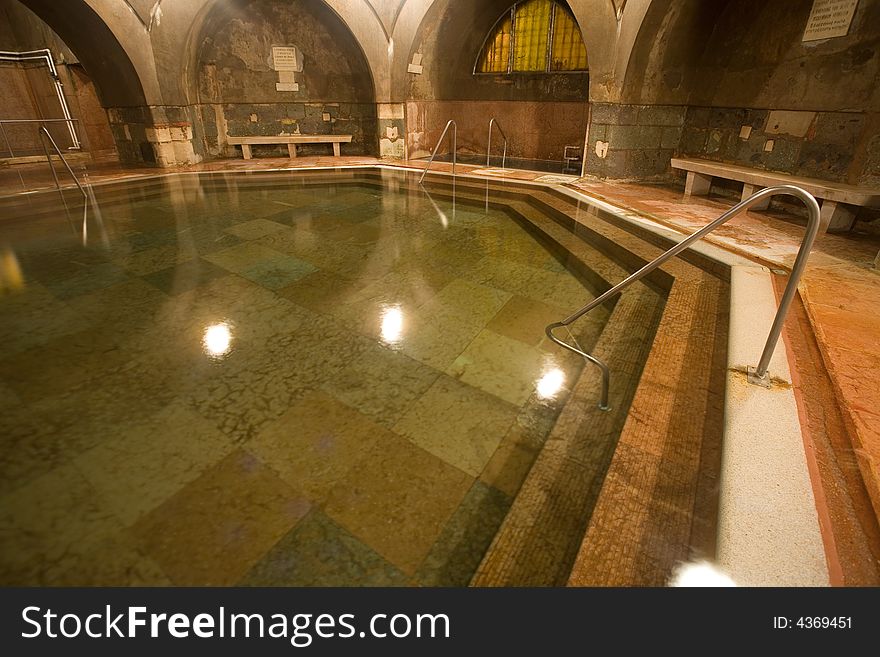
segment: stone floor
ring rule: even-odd
[[[2,253],[12,253],[27,276],[0,301],[0,436],[0,582],[9,585],[233,585],[466,585],[565,400],[565,381],[575,380],[583,362],[546,341],[539,329],[594,294],[507,212],[427,197],[420,189],[388,191],[374,169],[359,186],[316,174],[310,186],[291,186],[287,177],[267,181],[179,178],[97,189],[103,220],[92,218],[90,240],[106,239],[105,248],[83,249],[53,193],[29,205],[8,200]],[[436,219],[435,207],[456,218],[448,226]],[[535,388],[549,372],[556,382],[547,389]]]
[[[801,296],[845,426],[852,439],[855,457],[876,515],[880,516],[880,390],[875,384],[880,358],[880,273],[874,266],[880,238],[857,230],[845,235],[823,235],[817,242],[800,288]],[[684,197],[680,188],[599,181],[585,178],[567,183],[589,195],[639,212],[659,223],[685,233],[693,232],[733,205],[733,200],[717,197],[704,198]],[[780,269],[791,268],[802,235],[804,222],[786,212],[746,212],[706,239],[716,245]],[[187,168],[192,171],[252,170],[260,169],[368,165],[379,161],[365,157],[304,157],[291,159],[231,160],[216,161]],[[0,193],[15,193],[23,188],[52,187],[52,181],[44,165],[0,170]],[[89,180],[95,182],[155,174],[156,169],[132,169],[109,164],[89,169]],[[531,181],[547,174],[530,172],[504,172],[504,177]],[[435,163],[433,170],[450,171],[449,164]],[[459,165],[458,171],[471,171],[476,168]]]

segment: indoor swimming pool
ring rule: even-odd
[[[688,351],[692,363],[706,365],[683,393],[674,379],[649,381],[661,405],[670,394],[691,407],[706,406],[698,421],[678,419],[690,498],[656,502],[686,514],[687,526],[658,548],[657,563],[710,540],[712,483],[725,368],[727,289],[726,271],[693,255],[657,271],[572,328],[580,345],[604,354],[612,367],[612,411],[597,410],[597,372],[547,340],[543,328],[586,303],[665,248],[664,240],[641,233],[605,212],[546,188],[430,176],[420,188],[415,173],[371,168],[277,173],[169,175],[94,186],[83,232],[81,199],[52,192],[0,198],[0,257],[4,266],[0,316],[0,429],[7,438],[0,477],[0,579],[4,585],[344,585],[459,586],[489,583],[563,584],[579,550],[622,431],[640,429],[628,412],[665,313],[677,313],[678,333],[664,337],[666,352]],[[688,315],[680,304],[697,299],[701,317]]]

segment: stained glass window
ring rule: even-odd
[[[484,43],[475,67],[475,73],[506,74],[517,72],[537,72],[582,71],[588,69],[587,52],[576,21],[567,8],[552,0],[524,0],[517,3],[497,21]]]

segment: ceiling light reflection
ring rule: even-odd
[[[213,358],[221,358],[231,351],[232,333],[229,324],[224,322],[210,325],[206,329],[202,341],[203,348],[206,354]]]
[[[545,372],[541,378],[537,381],[536,390],[539,398],[544,399],[554,399],[565,384],[565,376],[562,370],[558,368],[554,368]]]
[[[398,306],[393,306],[383,309],[381,317],[381,331],[382,339],[389,343],[396,343],[400,341],[402,337],[404,323],[402,309]]]

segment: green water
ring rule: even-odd
[[[66,210],[56,193],[0,200],[0,436],[0,580],[3,584],[348,585],[466,585],[478,565],[583,366],[547,342],[542,329],[595,295],[567,266],[571,257],[536,240],[528,221],[477,185],[427,194],[398,173],[341,173],[175,176],[95,187],[83,234],[81,200],[68,193]]]

